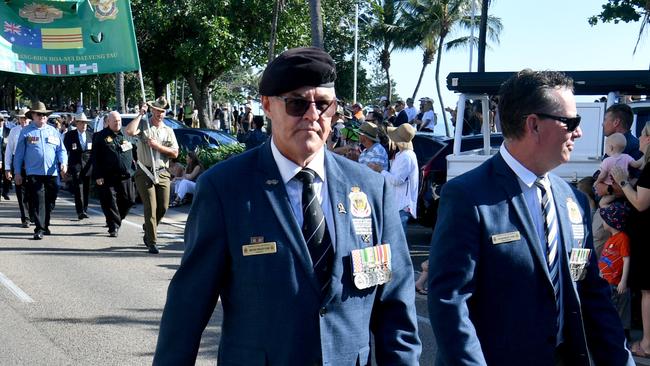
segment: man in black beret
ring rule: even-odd
[[[223,308],[218,364],[265,365],[368,365],[371,359],[370,334],[374,334],[375,356],[378,364],[417,365],[421,349],[415,312],[413,271],[404,234],[389,186],[382,176],[359,164],[327,151],[325,144],[336,109],[335,81],[336,75],[334,61],[326,52],[316,48],[299,48],[285,51],[268,65],[260,82],[261,101],[266,115],[274,124],[274,132],[269,142],[217,165],[201,176],[186,226],[184,257],[169,287],[154,361],[156,365],[194,364],[201,340],[201,336],[219,299]]]

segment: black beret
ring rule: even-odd
[[[290,49],[279,55],[267,65],[259,84],[259,94],[266,96],[277,96],[282,94],[305,86],[318,87],[333,87],[336,76],[335,64],[330,55],[321,49],[312,47],[305,47]]]

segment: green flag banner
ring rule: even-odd
[[[71,76],[139,70],[139,61],[130,5],[128,0],[5,0],[0,5],[0,21],[3,27],[0,36],[0,71],[47,76]]]

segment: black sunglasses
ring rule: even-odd
[[[572,118],[568,117],[564,117],[558,116],[542,113],[530,113],[536,115],[542,118],[551,119],[559,121],[565,124],[568,131],[571,132],[575,131],[579,125],[581,121],[581,115],[575,115],[577,116]],[[526,114],[524,118],[528,116],[531,114]]]
[[[336,99],[330,100],[321,100],[311,101],[300,98],[287,97],[281,96],[276,96],[276,98],[282,99],[285,104],[285,110],[288,115],[296,117],[303,117],[312,104],[314,104],[319,112],[319,116],[332,117],[337,110],[331,106],[335,105]]]

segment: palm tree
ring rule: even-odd
[[[311,23],[312,46],[323,49],[324,45],[323,28],[322,15],[321,0],[309,0],[310,15]]]
[[[281,13],[284,6],[284,0],[275,0],[273,13],[273,17],[271,30],[269,50],[268,57],[268,61],[270,62],[274,59],[275,55],[275,46],[277,39],[277,29],[279,18],[280,13]]]
[[[473,0],[408,0],[407,11],[416,22],[411,25],[422,40],[427,39],[436,40],[438,45],[434,48],[437,52],[435,79],[437,92],[447,135],[451,133],[447,120],[447,116],[444,112],[445,108],[439,81],[439,77],[442,54],[441,49],[451,49],[467,45],[471,42],[477,42],[476,38],[467,36],[459,37],[447,42],[445,41],[457,24],[462,28],[469,29],[476,26],[468,15]],[[499,18],[493,17],[488,17],[487,22],[489,37],[497,42],[502,26]]]
[[[396,49],[408,48],[409,35],[402,23],[400,18],[404,2],[400,0],[371,0],[370,4],[373,18],[371,22],[369,34],[371,41],[379,50],[379,59],[381,67],[385,74],[387,86],[386,96],[389,103],[392,95],[392,86],[390,74],[391,58],[391,53]]]
[[[480,29],[479,35],[478,56],[478,63],[477,72],[485,72],[485,59],[486,43],[487,27],[488,15],[488,11],[490,0],[483,0],[481,8]]]

